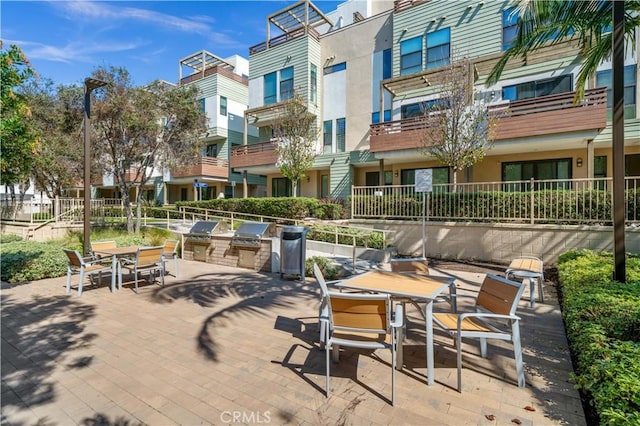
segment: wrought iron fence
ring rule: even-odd
[[[435,184],[431,193],[416,193],[414,185],[370,186],[353,186],[351,200],[351,218],[377,218],[415,220],[423,218],[423,203],[425,217],[434,220],[525,223],[587,224],[599,224],[608,225],[612,223],[613,203],[612,178],[593,178],[595,179],[533,180],[451,184]],[[628,223],[640,223],[640,177],[626,177],[625,182],[625,199],[626,219]]]

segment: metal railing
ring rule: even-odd
[[[83,216],[84,200],[80,198],[66,198],[58,197],[53,200],[26,200],[22,202],[7,199],[0,201],[0,219],[7,221],[13,221],[34,223],[63,222],[83,221]],[[103,199],[91,199],[91,220],[112,217],[121,216],[120,212],[123,204],[121,199]]]
[[[500,222],[514,223],[597,224],[608,225],[612,224],[613,202],[612,178],[503,181],[499,182],[448,184],[435,184],[431,193],[416,193],[414,185],[372,186],[353,186],[351,200],[351,218],[375,218],[416,220],[423,217],[423,202],[425,206],[425,216],[431,220],[454,221]],[[625,182],[626,223],[640,223],[640,177],[626,177]]]

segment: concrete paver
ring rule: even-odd
[[[151,425],[234,424],[339,424],[366,425],[391,424],[510,424],[516,418],[524,424],[586,424],[579,397],[569,376],[572,369],[560,311],[551,287],[544,302],[531,309],[524,299],[519,308],[527,385],[523,390],[516,387],[511,345],[505,342],[489,342],[489,359],[481,359],[476,341],[464,343],[462,394],[456,391],[455,351],[450,338],[436,333],[436,384],[427,387],[423,322],[413,307],[407,304],[409,318],[403,370],[396,373],[396,406],[390,406],[391,380],[388,352],[373,355],[366,351],[346,351],[331,369],[332,397],[324,396],[325,377],[324,352],[319,349],[317,318],[320,290],[311,278],[305,283],[280,279],[278,275],[180,260],[180,279],[167,275],[165,287],[144,284],[137,295],[129,286],[110,294],[107,277],[103,286],[87,286],[81,297],[64,291],[65,277],[2,288],[1,334],[2,344],[2,424],[147,424]],[[472,295],[484,274],[432,269],[432,274],[455,275],[461,293]]]

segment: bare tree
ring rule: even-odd
[[[276,149],[278,156],[276,164],[283,175],[292,181],[292,195],[296,197],[299,180],[305,177],[308,170],[312,167],[314,159],[317,153],[316,146],[319,133],[315,115],[309,113],[305,101],[297,92],[290,99],[284,103],[282,112],[274,119],[273,131],[276,142]]]
[[[482,160],[487,150],[491,148],[492,142],[495,136],[496,119],[489,114],[487,106],[481,99],[475,99],[474,75],[471,63],[466,57],[454,63],[450,64],[441,74],[438,86],[440,93],[439,99],[431,103],[431,107],[425,108],[423,118],[427,126],[421,137],[421,150],[423,154],[433,156],[441,163],[451,168],[453,172],[453,187],[456,191],[458,171],[469,167]]]
[[[98,168],[114,175],[122,195],[127,221],[127,227],[130,232],[134,230],[130,194],[134,190],[137,208],[135,230],[140,230],[143,187],[148,181],[154,170],[160,170],[165,167],[172,168],[191,163],[198,160],[203,141],[200,137],[205,128],[205,117],[198,104],[198,92],[196,87],[169,87],[161,81],[146,87],[134,87],[128,73],[124,68],[98,68],[92,76],[108,83],[105,88],[99,89],[93,113],[92,124],[96,131],[95,144],[96,153],[99,160]]]

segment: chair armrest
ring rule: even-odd
[[[491,313],[475,312],[470,313],[464,313],[459,315],[458,320],[458,329],[460,330],[462,322],[465,318],[472,317],[483,319],[483,318],[500,319],[514,320],[519,321],[521,318],[515,315],[497,314]]]
[[[85,265],[90,265],[99,264],[106,265],[104,259],[91,259],[87,261],[88,258],[83,258]],[[109,261],[108,265],[111,265],[111,259],[109,259]]]
[[[396,328],[402,327],[404,322],[403,308],[402,304],[397,304],[395,307],[393,320],[390,324],[391,327]]]

